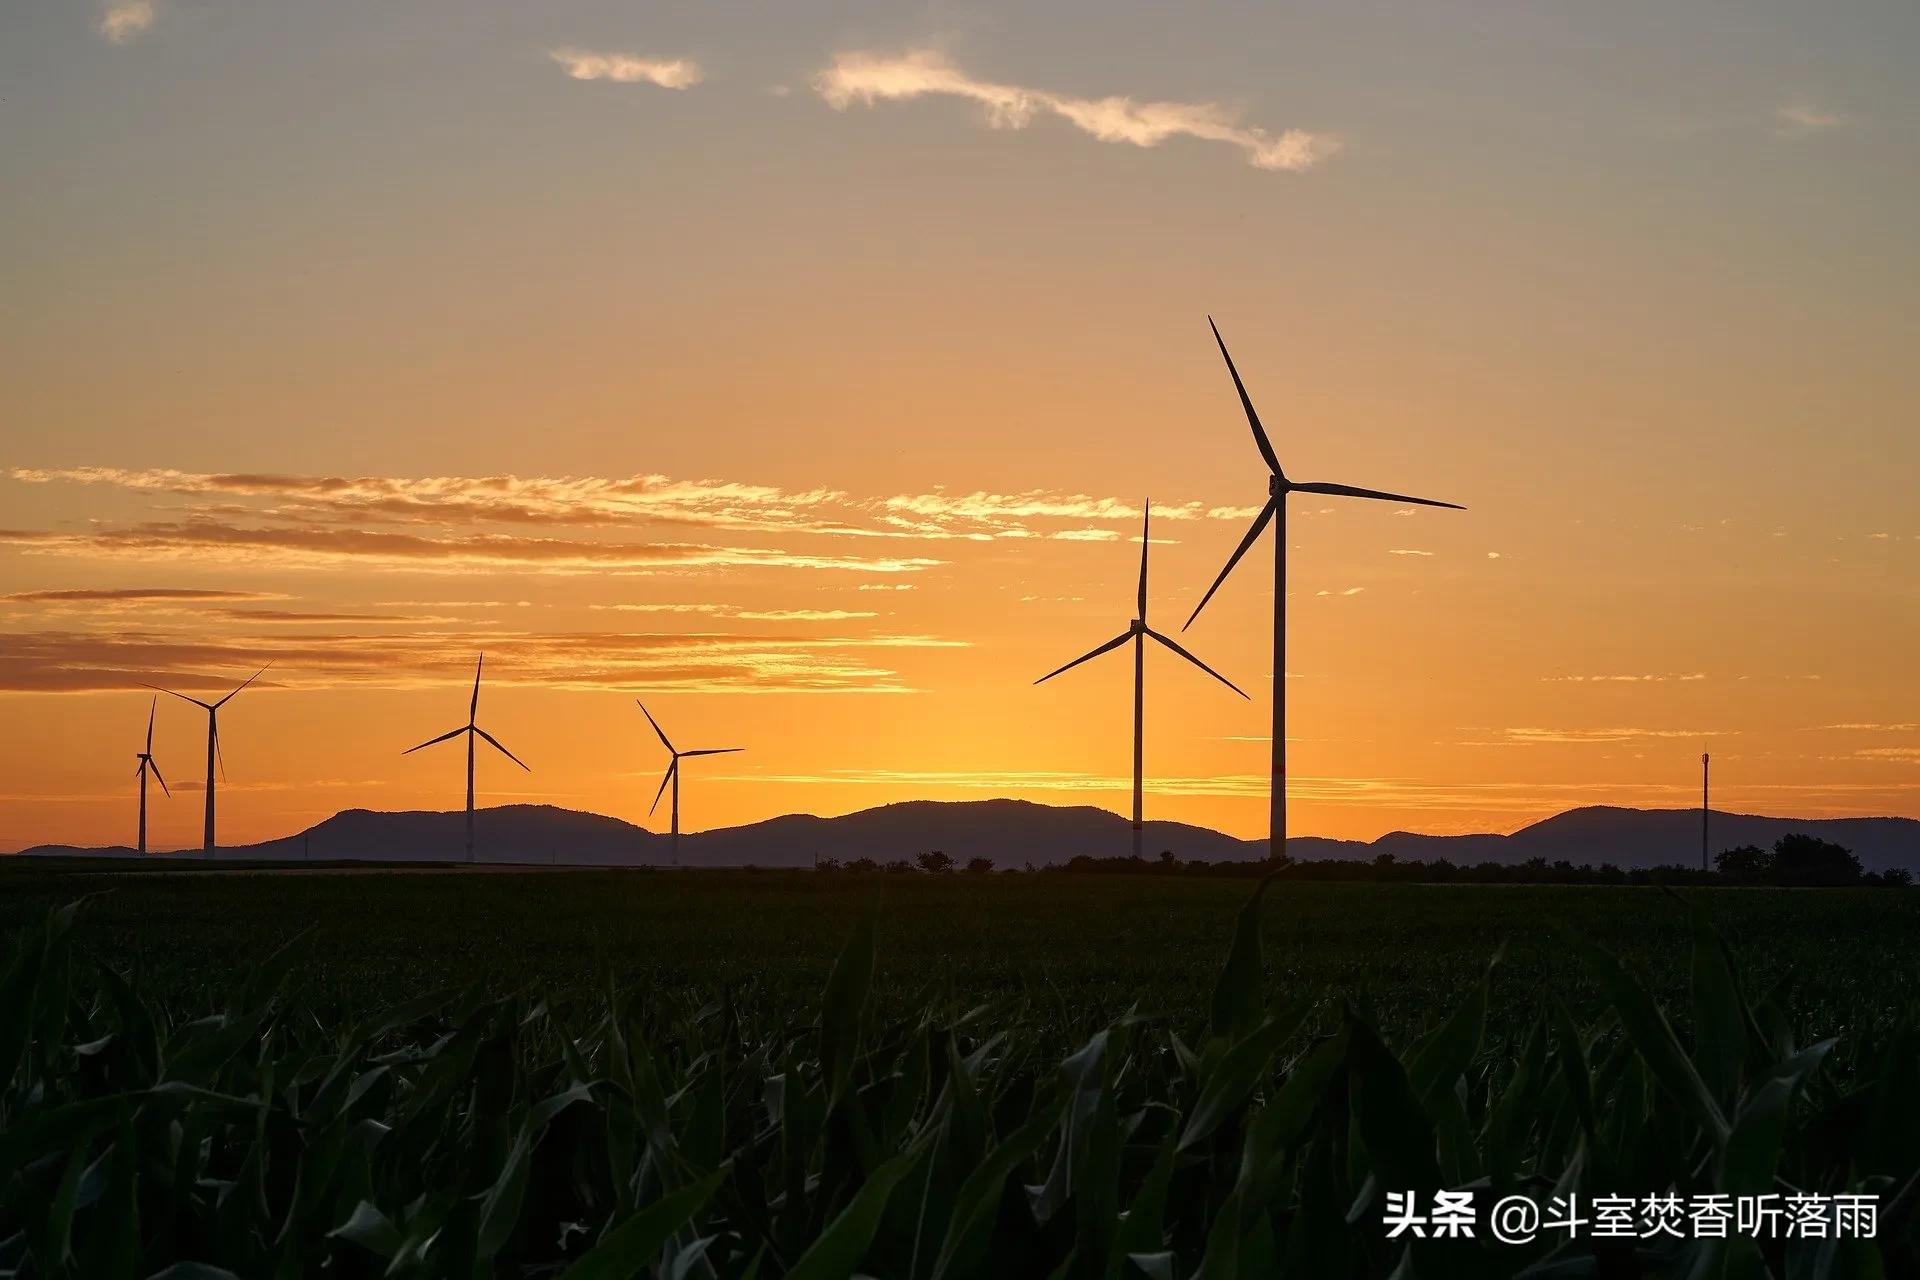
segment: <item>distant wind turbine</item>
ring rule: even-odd
[[[136,771],[139,783],[138,852],[143,855],[147,852],[147,779],[149,772],[159,781],[164,793],[170,798],[170,791],[152,755],[154,723],[157,701],[157,694],[151,702],[144,750],[136,755],[139,762]]]
[[[223,753],[220,749],[217,716],[218,710],[257,679],[274,664],[270,662],[216,702],[209,703],[172,690],[149,684],[143,686],[180,698],[204,709],[208,715],[208,727],[204,807],[203,852],[211,856],[216,850],[216,788],[215,784],[216,762],[221,776],[225,776]]]
[[[660,787],[649,810],[650,815],[656,811],[661,798],[671,783],[672,789],[671,812],[671,856],[677,866],[678,860],[680,829],[680,761],[684,758],[739,752],[745,749],[736,747],[680,750],[674,747],[650,712],[636,698],[636,703],[641,709],[662,743],[669,752],[671,758]]]
[[[1272,771],[1270,790],[1270,857],[1277,860],[1285,855],[1286,825],[1285,641],[1286,605],[1286,561],[1285,498],[1292,491],[1452,509],[1465,509],[1456,504],[1332,483],[1292,481],[1286,476],[1221,336],[1209,316],[1209,323],[1230,373],[1257,446],[1269,469],[1269,498],[1183,628],[1189,627],[1270,521],[1276,524],[1274,565],[1273,690],[1271,727]]]
[[[489,733],[477,725],[477,704],[484,658],[482,653],[477,661],[467,724],[430,739],[401,753],[408,754],[463,735],[467,735],[465,834],[466,861],[472,863],[475,859],[474,814],[475,739],[483,739],[524,770],[531,772],[530,768]]]
[[[1134,646],[1134,688],[1132,854],[1136,858],[1142,855],[1144,706],[1144,641],[1150,637],[1245,698],[1249,695],[1170,638],[1150,627],[1147,621],[1148,601],[1148,560],[1150,500],[1143,511],[1142,546],[1137,601],[1137,616],[1120,635],[1035,681],[1036,685],[1129,642]]]

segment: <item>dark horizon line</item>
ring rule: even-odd
[[[1289,842],[1306,841],[1367,848],[1398,836],[1428,839],[1507,839],[1543,823],[1572,814],[1600,810],[1640,813],[1702,813],[1699,805],[1645,807],[1614,804],[1589,804],[1563,809],[1526,821],[1508,831],[1430,832],[1398,828],[1369,839],[1310,835],[1288,836]],[[907,804],[948,805],[952,806],[1011,803],[1056,810],[1093,809],[1123,824],[1131,822],[1129,816],[1096,804],[1058,805],[1011,796],[991,796],[973,800],[907,799],[830,814],[793,812],[681,834],[685,839],[746,829],[798,817],[830,822]],[[358,806],[343,809],[289,834],[220,847],[223,853],[292,841],[345,814],[463,816],[465,809],[373,809]],[[1707,812],[1716,817],[1814,823],[1857,821],[1895,821],[1920,823],[1920,816],[1886,813],[1865,813],[1812,817],[1796,814],[1759,813],[1712,809]],[[521,802],[477,807],[476,814],[513,809],[543,809],[623,823],[648,836],[667,841],[671,836],[617,815],[541,802]],[[1143,825],[1181,827],[1252,846],[1270,843],[1263,836],[1244,837],[1194,822],[1149,818]],[[70,850],[87,853],[133,848],[116,844],[92,846],[40,842],[0,852],[0,857],[13,857],[39,850]],[[199,845],[184,845],[176,848],[148,850],[147,857],[202,852]]]

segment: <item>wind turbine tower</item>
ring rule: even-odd
[[[671,783],[672,789],[671,812],[671,857],[674,864],[678,864],[680,829],[680,762],[684,758],[739,752],[745,749],[736,747],[680,750],[675,748],[651,713],[636,699],[637,703],[663,745],[670,752],[670,762],[649,811],[650,815],[656,811],[661,798]]]
[[[1701,867],[1703,872],[1709,870],[1709,861],[1710,793],[1709,789],[1710,775],[1710,754],[1703,752],[1701,757],[1702,771],[1701,853]]]
[[[145,686],[181,699],[204,709],[208,715],[208,727],[204,803],[203,852],[210,856],[216,851],[216,764],[221,777],[225,776],[223,753],[220,748],[217,718],[218,710],[256,680],[273,664],[269,662],[228,694],[211,703],[171,690],[152,685]]]
[[[1133,754],[1131,848],[1134,858],[1142,856],[1143,807],[1144,681],[1144,644],[1149,637],[1208,674],[1244,698],[1248,696],[1234,684],[1170,638],[1154,629],[1148,624],[1148,558],[1150,511],[1150,499],[1144,508],[1136,615],[1125,632],[1035,681],[1036,686],[1072,668],[1128,643],[1133,645],[1134,684],[1133,695]]]
[[[475,767],[476,739],[483,739],[524,770],[530,772],[530,768],[489,733],[477,725],[477,704],[484,658],[482,653],[476,663],[476,669],[467,724],[430,739],[401,753],[408,754],[462,735],[466,735],[466,754],[465,859],[471,865],[475,860],[474,814],[475,810]]]
[[[1269,497],[1241,541],[1182,629],[1190,626],[1214,594],[1271,521],[1275,526],[1273,585],[1273,694],[1271,723],[1272,773],[1270,791],[1270,857],[1276,861],[1285,856],[1286,822],[1285,634],[1287,593],[1286,572],[1287,551],[1285,501],[1288,494],[1297,492],[1462,510],[1457,504],[1325,482],[1291,481],[1283,469],[1216,326],[1208,320],[1233,381],[1257,447],[1267,466]]]
[[[147,851],[147,812],[148,790],[147,781],[149,773],[160,783],[165,794],[170,798],[170,791],[152,755],[154,720],[157,709],[157,694],[150,704],[150,711],[144,750],[136,755],[139,762],[136,770],[139,782],[139,799],[137,852],[143,856]]]

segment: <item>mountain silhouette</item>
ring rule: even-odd
[[[1105,810],[998,799],[966,802],[908,801],[831,817],[794,815],[682,836],[679,862],[689,866],[806,867],[818,858],[893,860],[939,849],[961,863],[983,856],[1002,869],[1063,863],[1078,855],[1123,856],[1131,845],[1128,819]],[[1508,834],[1432,835],[1396,831],[1369,842],[1301,836],[1288,840],[1290,854],[1301,860],[1369,860],[1386,853],[1401,861],[1447,859],[1462,866],[1488,861],[1513,866],[1532,858],[1635,869],[1664,865],[1699,865],[1699,810],[1649,810],[1595,806],[1566,811]],[[670,838],[616,818],[544,805],[514,805],[476,810],[478,862],[586,866],[667,866],[670,859]],[[464,858],[464,812],[382,812],[348,809],[292,837],[219,850],[216,861],[457,862]],[[1845,846],[1872,872],[1900,866],[1920,873],[1920,820],[1891,817],[1800,819],[1713,812],[1712,850],[1747,844],[1769,847],[1783,835],[1800,831]],[[1265,858],[1268,845],[1181,822],[1147,821],[1143,846],[1149,859],[1167,850],[1184,861],[1250,861]],[[136,856],[132,849],[40,846],[21,852],[35,856]],[[164,856],[195,862],[204,856],[197,849]]]
[[[1128,819],[1093,806],[1057,806],[1020,800],[906,800],[832,818],[795,814],[680,837],[680,863],[700,867],[807,867],[817,858],[893,860],[940,850],[962,865],[969,858],[989,858],[998,867],[1058,864],[1085,853],[1100,859],[1124,855],[1131,842]],[[1532,858],[1582,865],[1699,865],[1699,810],[1644,810],[1592,806],[1554,815],[1507,835],[1429,835],[1397,830],[1370,842],[1294,836],[1285,846],[1299,860],[1370,860],[1386,853],[1401,861],[1518,864]],[[508,804],[474,813],[479,862],[486,864],[669,865],[672,841],[627,821],[543,804]],[[466,853],[464,812],[380,812],[346,809],[295,836],[218,850],[220,862],[461,862]],[[1765,847],[1796,830],[1852,849],[1869,872],[1898,866],[1920,872],[1920,821],[1910,818],[1771,818],[1714,811],[1713,850],[1749,843]],[[1185,862],[1253,862],[1267,856],[1267,841],[1248,841],[1178,821],[1147,821],[1144,848],[1149,859],[1166,849]],[[37,856],[137,856],[130,847],[88,848],[42,844],[20,852]],[[166,857],[200,861],[200,850],[183,850]]]

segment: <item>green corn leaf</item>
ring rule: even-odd
[[[1691,973],[1694,1019],[1694,1057],[1706,1086],[1723,1106],[1731,1106],[1740,1089],[1741,1066],[1746,1056],[1750,1018],[1739,991],[1725,944],[1707,916],[1698,894],[1686,899],[1692,934]]]
[[[1406,1068],[1409,1085],[1424,1103],[1450,1092],[1478,1053],[1484,1036],[1492,973],[1501,962],[1505,951],[1504,944],[1495,955],[1463,1006],[1409,1056]]]
[[[934,1280],[978,1274],[1006,1180],[1018,1166],[1028,1160],[1056,1126],[1066,1103],[1065,1097],[1057,1097],[1035,1110],[1021,1127],[993,1148],[966,1178],[956,1196],[951,1224],[934,1270]]]
[[[361,1199],[356,1205],[346,1222],[328,1232],[328,1237],[347,1240],[381,1257],[391,1259],[400,1248],[403,1238],[397,1227],[372,1203]]]
[[[0,978],[0,1092],[12,1082],[25,1056],[34,1025],[39,983],[45,955],[49,926],[38,929],[22,929],[11,961],[4,976]]]
[[[1582,959],[1612,1005],[1623,1027],[1655,1081],[1690,1112],[1718,1146],[1725,1143],[1731,1129],[1714,1095],[1680,1045],[1664,1015],[1643,988],[1627,972],[1612,954],[1585,939],[1563,932],[1562,939]]]
[[[820,1060],[830,1099],[838,1100],[847,1089],[858,1053],[860,1024],[872,983],[874,968],[876,911],[863,916],[845,945],[831,973],[823,995],[820,1022]]]
[[[1262,901],[1269,885],[1280,872],[1276,871],[1264,876],[1240,911],[1229,954],[1215,985],[1211,1001],[1210,1033],[1215,1039],[1230,1043],[1244,1040],[1257,1027],[1264,1003],[1264,976],[1260,930]]]
[[[1115,1238],[1109,1276],[1122,1275],[1121,1258],[1132,1257],[1138,1266],[1140,1257],[1162,1257],[1165,1246],[1165,1221],[1168,1195],[1173,1176],[1177,1151],[1175,1135],[1170,1133],[1159,1145],[1152,1165],[1124,1215]]]
[[[1201,1094],[1179,1138],[1179,1150],[1187,1150],[1211,1135],[1239,1108],[1266,1077],[1277,1049],[1297,1032],[1311,1007],[1299,1002],[1276,1017],[1265,1021],[1218,1058],[1206,1075]]]
[[[1347,1058],[1354,1116],[1377,1178],[1386,1187],[1426,1193],[1439,1187],[1442,1179],[1437,1161],[1434,1124],[1411,1087],[1401,1063],[1381,1041],[1376,1032],[1349,1007],[1345,1016],[1349,1045]]]
[[[607,1232],[600,1242],[561,1274],[560,1280],[627,1280],[647,1272],[668,1240],[690,1223],[720,1186],[726,1175],[724,1169],[667,1195],[641,1209]]]
[[[919,1143],[882,1164],[868,1179],[844,1210],[834,1219],[787,1273],[787,1280],[840,1280],[853,1274],[856,1266],[866,1254],[895,1188],[914,1168],[927,1150],[927,1143]]]

